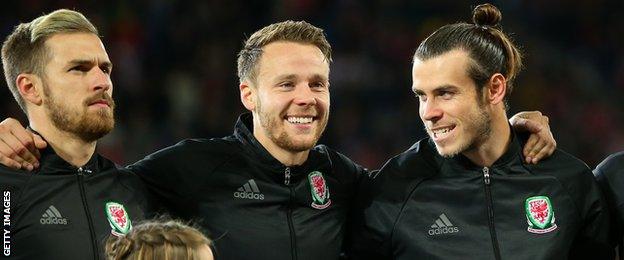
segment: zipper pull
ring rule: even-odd
[[[83,167],[79,167],[78,170],[78,174],[81,175],[85,175],[85,173],[87,174],[91,174],[92,172],[91,170],[82,168]]]
[[[286,167],[285,170],[285,175],[284,184],[288,186],[290,185],[290,180],[291,176],[290,167]]]
[[[490,176],[489,169],[488,167],[484,167],[483,170],[484,181],[486,185],[489,185],[490,183]]]

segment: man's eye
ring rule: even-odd
[[[444,99],[448,99],[452,98],[452,97],[454,93],[447,91],[443,91],[445,92],[441,92],[439,95]]]
[[[284,88],[291,88],[295,85],[291,82],[285,82],[278,85],[281,87]]]
[[[310,84],[310,87],[315,88],[321,88],[325,87],[325,84],[321,82],[314,82]]]
[[[89,70],[87,67],[83,66],[74,66],[76,67],[71,67],[69,71],[76,71],[85,72]]]

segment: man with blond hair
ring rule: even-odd
[[[41,151],[40,165],[23,164],[28,168],[38,168],[35,172],[29,173],[0,166],[0,191],[3,197],[3,256],[19,259],[100,259],[103,254],[102,242],[111,233],[122,235],[131,229],[133,220],[144,217],[142,184],[136,176],[118,171],[114,163],[94,152],[97,140],[107,134],[114,126],[111,73],[112,65],[95,28],[81,13],[68,10],[58,10],[27,23],[19,24],[2,45],[2,61],[7,83],[15,99],[30,120],[30,127],[46,140],[48,147]],[[3,143],[20,142],[16,139],[3,139]]]

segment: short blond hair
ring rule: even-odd
[[[241,83],[246,80],[250,80],[255,83],[257,75],[257,67],[262,54],[263,47],[273,42],[282,41],[293,42],[313,45],[319,48],[327,61],[331,63],[331,46],[328,42],[322,29],[314,26],[304,21],[293,21],[289,20],[283,22],[271,24],[257,31],[253,34],[245,41],[243,49],[238,53],[238,76]]]
[[[199,250],[204,246],[211,246],[211,241],[207,238],[197,229],[176,220],[164,220],[155,220],[147,221],[135,226],[129,233],[123,236],[117,236],[111,235],[107,241],[105,247],[107,259],[114,260],[133,260],[156,259],[176,259],[199,260]]]
[[[26,73],[32,73],[43,77],[44,68],[49,60],[51,55],[45,44],[46,40],[55,34],[80,32],[98,35],[98,31],[95,27],[84,15],[79,12],[65,9],[60,9],[49,14],[38,17],[30,22],[17,25],[12,33],[7,37],[2,46],[2,50],[1,54],[4,72],[7,84],[19,106],[26,112],[25,102],[20,94],[15,81],[19,74]]]

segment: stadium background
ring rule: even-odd
[[[305,20],[324,29],[333,48],[334,61],[331,67],[332,108],[329,125],[322,141],[370,168],[377,168],[389,157],[406,149],[415,141],[425,135],[418,114],[418,102],[411,92],[410,59],[419,42],[441,25],[458,21],[469,21],[471,10],[479,1],[424,0],[228,1],[224,0],[198,1],[45,1],[25,0],[4,2],[0,15],[0,35],[3,40],[16,24],[59,8],[69,8],[83,12],[99,29],[108,52],[115,66],[113,71],[114,97],[117,103],[117,128],[100,142],[98,150],[120,164],[131,163],[156,150],[190,137],[219,137],[230,133],[237,117],[244,109],[239,100],[236,73],[236,55],[246,37],[263,26],[286,19]],[[503,30],[513,33],[516,42],[525,51],[526,67],[519,77],[510,104],[512,113],[522,110],[540,110],[549,116],[559,147],[583,159],[592,167],[610,153],[624,149],[623,115],[624,65],[624,0],[547,0],[506,0],[493,2],[503,13]],[[24,123],[26,119],[17,106],[3,80],[0,89],[0,115],[15,117]]]

